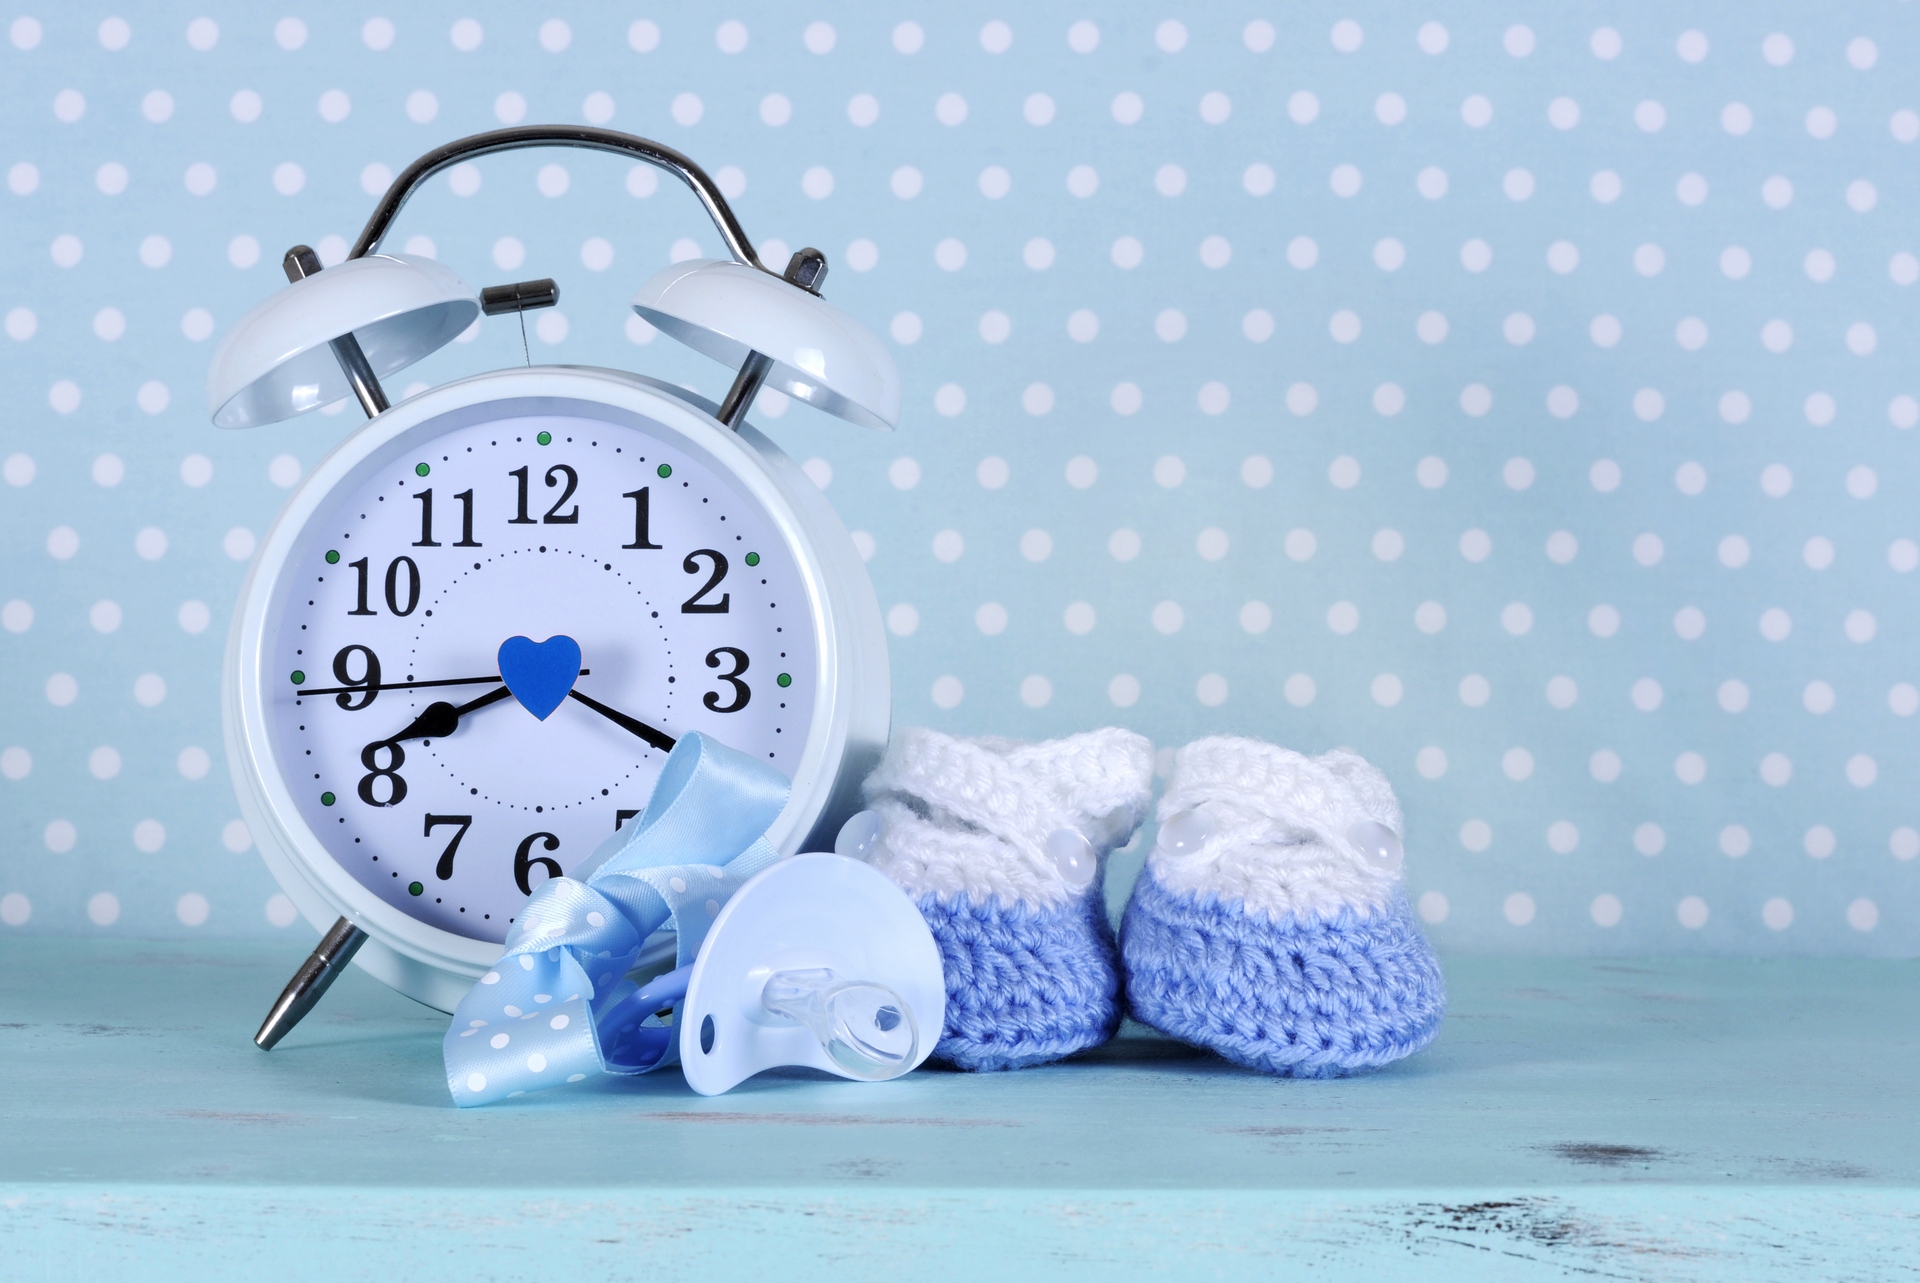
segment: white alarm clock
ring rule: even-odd
[[[860,555],[819,489],[744,417],[762,383],[859,424],[890,429],[899,414],[899,376],[882,344],[816,295],[825,259],[802,250],[782,277],[762,267],[717,188],[693,162],[654,142],[589,127],[529,127],[476,135],[421,157],[394,182],[346,262],[324,271],[304,246],[288,252],[290,286],[243,318],[220,345],[208,381],[214,423],[236,428],[279,421],[353,394],[370,418],[319,464],[291,498],[256,552],[230,636],[222,688],[225,738],[242,812],[279,884],[323,938],[255,1038],[269,1048],[310,1008],[348,959],[418,1001],[448,1012],[492,962],[533,886],[573,869],[646,804],[668,748],[690,730],[767,760],[793,781],[790,799],[769,836],[780,853],[830,848],[889,732],[888,664],[880,614]],[[734,259],[677,264],[648,281],[633,305],[654,326],[741,371],[721,406],[644,375],[579,366],[506,369],[458,380],[388,406],[378,381],[452,340],[479,316],[551,304],[558,292],[550,280],[474,291],[443,265],[377,249],[406,198],[431,174],[475,155],[545,144],[587,147],[636,156],[682,178],[705,205]]]

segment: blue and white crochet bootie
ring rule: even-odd
[[[1121,937],[1129,1006],[1137,1020],[1248,1067],[1291,1077],[1331,1077],[1378,1068],[1424,1048],[1436,1035],[1446,1003],[1440,966],[1413,916],[1402,886],[1401,811],[1386,777],[1355,753],[1342,749],[1312,758],[1256,740],[1220,736],[1196,741],[1179,752],[1159,808],[1160,831],[1124,914]]]
[[[993,739],[957,739],[924,729],[899,730],[865,788],[871,811],[854,818],[839,845],[843,854],[861,853],[916,901],[941,950],[947,990],[946,1024],[933,1056],[966,1070],[1010,1069],[1046,1063],[1098,1045],[1111,1038],[1121,1019],[1119,967],[1103,894],[1104,856],[1129,840],[1147,815],[1154,757],[1148,740],[1127,731],[1108,729],[1032,745]]]

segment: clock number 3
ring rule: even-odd
[[[730,612],[730,594],[722,593],[717,603],[705,600],[723,581],[728,571],[729,565],[727,558],[716,549],[699,549],[688,554],[683,562],[683,571],[691,576],[701,573],[700,558],[711,559],[712,568],[708,579],[696,593],[682,604],[681,612],[691,614],[717,614]]]
[[[705,659],[706,666],[717,669],[722,665],[722,655],[732,660],[731,670],[717,675],[717,680],[729,684],[733,697],[731,703],[721,704],[719,692],[711,691],[704,694],[702,702],[706,708],[717,713],[733,713],[744,709],[750,701],[752,691],[740,678],[749,668],[749,658],[742,650],[732,647],[720,647],[708,653]]]

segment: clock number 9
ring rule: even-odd
[[[365,746],[360,759],[369,772],[358,781],[357,793],[361,800],[370,806],[389,807],[397,805],[406,797],[408,789],[406,781],[397,773],[405,761],[404,751],[398,741],[378,741]],[[375,796],[375,784],[382,778],[388,782],[389,795],[383,800]],[[389,764],[382,768],[377,762],[377,755],[380,749],[387,749],[391,755]]]
[[[350,645],[337,652],[332,663],[333,672],[342,685],[353,689],[335,695],[337,706],[348,711],[358,711],[367,707],[374,701],[381,686],[381,666],[376,654],[365,645]],[[351,676],[348,665],[349,657],[357,651],[366,657],[363,675],[358,678]],[[356,693],[364,692],[364,700],[353,702]]]
[[[733,701],[723,705],[718,692],[710,691],[704,694],[702,702],[706,708],[717,713],[733,713],[745,709],[751,698],[750,687],[739,678],[749,669],[749,658],[744,652],[734,647],[720,647],[708,653],[705,659],[706,666],[718,669],[721,665],[723,655],[733,660],[730,671],[718,674],[717,680],[727,683],[732,689]]]
[[[546,856],[530,857],[530,852],[536,841],[543,841],[544,850],[556,851],[560,844],[558,837],[548,832],[538,832],[524,839],[515,851],[514,874],[517,885],[522,893],[531,895],[530,873],[534,866],[544,866],[548,876],[556,878],[562,876],[562,869],[556,861]]]

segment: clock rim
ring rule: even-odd
[[[250,566],[229,636],[223,679],[223,719],[229,763],[244,817],[271,872],[313,928],[323,931],[343,916],[370,935],[354,960],[385,983],[425,1003],[446,1010],[496,961],[504,946],[432,927],[384,901],[350,874],[308,825],[273,754],[267,719],[267,623],[290,556],[313,519],[357,468],[403,435],[449,413],[494,403],[533,400],[570,401],[643,415],[716,463],[759,504],[795,557],[810,605],[816,648],[815,708],[789,800],[769,835],[783,857],[824,839],[837,811],[857,804],[857,787],[886,741],[889,697],[885,641],[874,591],[845,528],[806,475],[766,437],[749,427],[735,433],[713,417],[710,405],[676,387],[632,372],[579,366],[543,366],[491,371],[435,387],[403,401],[346,437],[306,477],[278,514]]]

